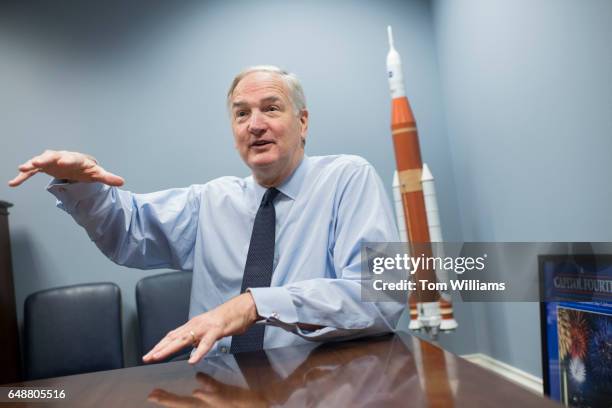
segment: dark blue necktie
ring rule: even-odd
[[[241,288],[241,294],[249,288],[270,286],[273,269],[275,238],[275,210],[273,202],[279,191],[274,188],[270,188],[265,192],[255,218]],[[263,348],[265,326],[260,324],[253,324],[244,334],[233,336],[230,349],[231,353],[260,350]]]

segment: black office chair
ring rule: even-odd
[[[123,367],[123,355],[121,321],[121,297],[119,287],[112,283],[95,283],[69,286],[45,290],[29,295],[25,301],[24,314],[24,333],[26,374],[29,380],[121,368]]]
[[[150,350],[170,331],[187,322],[188,318],[192,276],[192,272],[171,272],[143,278],[136,284],[136,297],[140,334],[140,346],[141,356]],[[168,361],[187,358],[191,348],[190,346],[163,360]]]

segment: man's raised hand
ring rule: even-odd
[[[32,158],[18,167],[19,173],[16,177],[9,182],[9,186],[14,187],[18,186],[37,173],[42,172],[57,178],[75,182],[100,182],[112,186],[120,186],[124,184],[124,179],[103,169],[92,156],[76,152],[47,150],[41,154]]]

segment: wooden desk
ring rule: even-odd
[[[559,407],[556,403],[536,395],[498,376],[437,347],[407,334],[400,334],[358,341],[325,344],[318,346],[302,346],[269,350],[265,353],[244,353],[236,359],[230,355],[210,358],[194,367],[183,361],[21,383],[20,386],[40,387],[65,391],[68,399],[56,402],[58,406],[92,406],[127,407],[163,405],[176,407],[207,406],[266,406],[270,405],[344,407],[361,406],[462,407],[497,407],[501,406],[538,407]],[[40,407],[40,403],[29,404]]]

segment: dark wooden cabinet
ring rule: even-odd
[[[21,380],[21,359],[18,330],[11,255],[8,218],[8,208],[13,205],[4,201],[0,201],[0,351],[0,384],[4,384]]]

